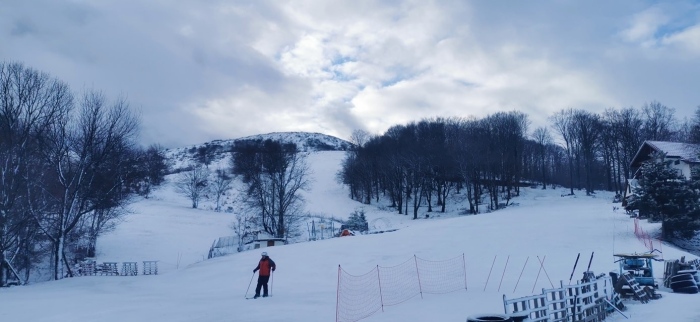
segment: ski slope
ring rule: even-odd
[[[597,274],[617,270],[612,253],[645,251],[644,245],[633,236],[633,221],[620,210],[613,210],[612,193],[601,192],[592,197],[583,195],[560,197],[564,189],[547,190],[524,188],[511,207],[495,212],[470,216],[460,215],[465,205],[450,204],[446,214],[435,212],[425,219],[425,209],[421,209],[421,219],[411,220],[412,216],[399,215],[385,204],[365,205],[349,200],[346,189],[334,181],[344,152],[318,152],[310,155],[309,162],[313,172],[312,189],[305,193],[308,212],[346,218],[355,209],[363,209],[376,230],[398,229],[392,232],[303,242],[265,249],[278,265],[271,282],[271,298],[246,300],[253,292],[255,277],[252,272],[260,257],[260,251],[251,251],[205,260],[210,245],[217,237],[232,235],[233,214],[212,212],[205,201],[201,209],[191,209],[189,200],[174,193],[171,179],[149,199],[142,199],[131,205],[132,212],[118,228],[98,239],[98,262],[158,260],[161,274],[148,276],[88,276],[0,289],[0,321],[97,321],[112,322],[135,321],[239,321],[244,322],[281,321],[335,322],[338,267],[356,276],[367,273],[378,265],[384,267],[398,265],[416,256],[423,259],[438,261],[464,255],[467,275],[467,289],[446,294],[417,296],[401,304],[389,307],[362,320],[369,322],[410,321],[465,321],[470,314],[503,313],[503,294],[510,298],[529,295],[569,280],[577,254],[582,254],[573,278],[580,278],[594,252],[590,268]],[[671,294],[661,289],[663,298],[644,305],[626,300],[628,320],[617,314],[610,316],[609,321],[700,321],[699,295]],[[663,257],[669,259],[693,256],[663,243]],[[543,259],[547,275],[538,275],[537,259]],[[663,274],[663,263],[655,263],[656,278]],[[644,223],[645,230],[654,232],[659,225]]]

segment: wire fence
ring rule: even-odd
[[[239,240],[237,236],[226,236],[224,237],[220,237],[214,241],[208,253],[208,257],[209,259],[234,253],[241,251],[239,247],[240,245]]]
[[[635,217],[634,222],[634,233],[637,239],[642,243],[643,243],[649,252],[653,252],[657,246],[660,248],[662,247],[662,242],[658,239],[656,239],[656,246],[653,239],[643,228],[639,223],[639,219]],[[662,249],[658,249],[661,251],[662,253]]]
[[[422,297],[424,293],[431,294],[440,294],[452,292],[467,288],[465,255],[462,255],[451,259],[440,261],[431,261],[422,259],[415,256],[405,262],[395,266],[387,267],[377,266],[369,272],[358,276],[349,274],[338,265],[338,275],[336,318],[336,322],[353,322],[367,317],[381,310],[386,306],[396,305],[406,301],[418,295]]]

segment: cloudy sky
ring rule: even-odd
[[[700,7],[699,1],[417,1],[311,0],[286,1],[180,0],[2,0],[0,7],[0,61],[17,61],[68,82],[74,90],[99,89],[112,98],[124,96],[142,117],[142,143],[173,147],[271,132],[292,131],[320,132],[348,139],[355,128],[379,135],[390,126],[431,117],[482,117],[495,112],[519,110],[528,114],[532,128],[547,125],[547,117],[564,108],[579,108],[601,113],[605,108],[638,107],[655,100],[675,109],[678,118],[689,117],[700,103]]]

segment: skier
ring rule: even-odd
[[[259,270],[259,276],[254,298],[260,297],[260,291],[263,287],[263,297],[268,297],[268,282],[272,271],[275,271],[276,265],[273,260],[269,258],[267,252],[262,252],[262,257],[257,267],[253,270],[253,274]]]

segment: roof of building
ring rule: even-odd
[[[695,162],[700,162],[700,145],[696,144],[675,142],[657,141],[647,141],[645,142],[657,148],[657,150],[661,151],[667,154],[667,157],[678,157],[684,160]]]
[[[259,232],[257,235],[256,239],[253,241],[270,241],[268,240],[284,241],[285,239],[286,238],[282,238],[274,237],[271,235],[267,233],[263,232]]]
[[[667,158],[678,158],[683,161],[691,163],[696,163],[700,162],[700,145],[696,144],[676,142],[660,141],[645,141],[640,147],[632,160],[631,165],[633,167],[637,167],[641,166],[641,163],[647,160],[652,150],[655,151],[665,153]]]

